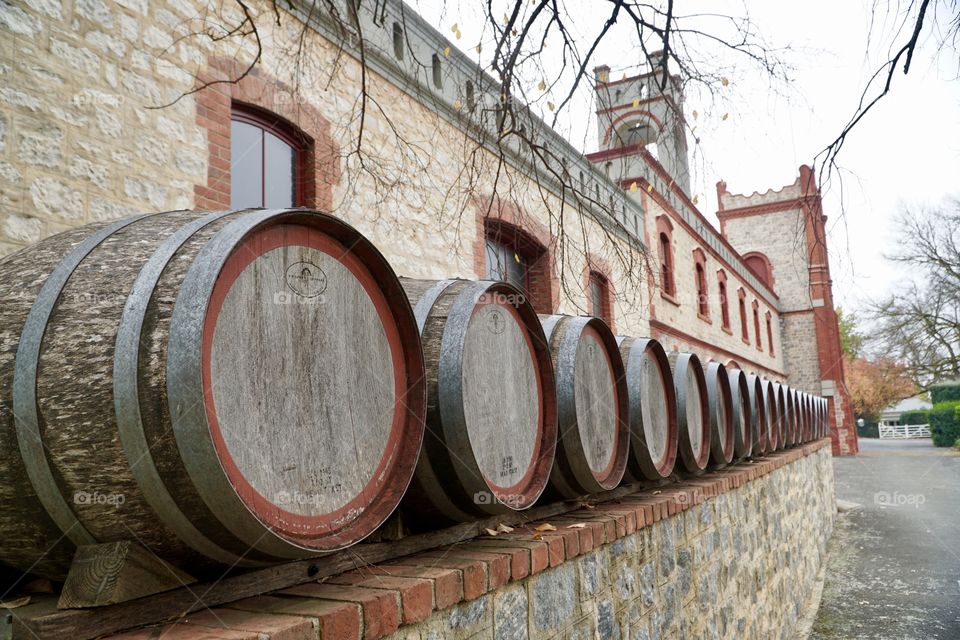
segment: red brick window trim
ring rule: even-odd
[[[753,318],[757,350],[762,351],[762,343],[760,321],[759,302],[755,299],[752,304],[753,314]]]
[[[525,292],[538,313],[554,313],[551,289],[552,267],[549,250],[531,235],[519,227],[499,219],[486,219],[484,223],[485,260],[484,271],[486,278],[510,282]]]
[[[729,299],[728,301],[727,277],[724,270],[720,269],[717,273],[718,285],[718,294],[721,311],[721,328],[726,332],[732,334],[732,330],[730,326]]]
[[[750,344],[748,325],[746,306],[746,291],[742,287],[738,289],[738,300],[741,329],[741,335],[742,341],[746,344]]]
[[[659,254],[659,279],[661,294],[676,303],[676,289],[674,257],[672,243],[672,236],[673,226],[665,214],[657,217],[658,244]]]
[[[774,356],[775,354],[773,335],[772,322],[772,315],[770,311],[767,311],[765,315],[767,338],[768,347],[769,355]]]
[[[698,248],[693,251],[695,289],[696,293],[697,314],[700,319],[710,323],[709,293],[706,272],[706,256],[702,249]]]
[[[588,311],[591,315],[603,319],[613,332],[614,328],[613,308],[614,294],[610,279],[608,275],[609,271],[598,266],[592,260],[587,272],[586,280],[588,301]]]

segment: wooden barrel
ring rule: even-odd
[[[792,397],[793,407],[792,432],[792,437],[790,441],[791,445],[795,446],[799,445],[802,439],[803,419],[803,411],[802,400],[800,391],[791,387],[790,392]]]
[[[429,528],[445,521],[462,521],[524,509],[532,505],[543,492],[553,463],[557,432],[556,402],[554,376],[547,342],[535,311],[520,291],[505,282],[454,280],[431,281],[402,278],[403,287],[409,295],[420,330],[426,368],[428,396],[427,428],[423,448],[405,505],[421,517],[409,520],[417,527]]]
[[[625,365],[631,432],[631,454],[628,459],[626,474],[633,481],[648,480],[656,481],[669,477],[675,466],[678,449],[677,401],[669,364],[665,351],[658,341],[651,338],[618,337],[622,359]]]
[[[830,417],[829,398],[821,398],[820,405],[821,437],[831,437],[831,428]]]
[[[738,461],[742,460],[751,454],[753,449],[753,413],[751,396],[746,373],[739,369],[729,369],[728,373],[732,399],[732,408],[735,439],[734,448],[734,460]]]
[[[764,381],[758,376],[750,373],[747,377],[747,386],[749,395],[751,412],[752,456],[756,457],[760,456],[767,450],[768,442],[768,410],[765,398],[766,398]]]
[[[550,474],[550,486],[555,494],[570,498],[615,488],[623,478],[630,450],[629,396],[623,361],[615,338],[606,323],[598,318],[557,315],[541,315],[541,321],[550,347],[556,380],[559,431],[555,464]]]
[[[247,566],[312,556],[354,543],[373,531],[396,507],[412,475],[422,438],[425,407],[422,358],[414,315],[391,268],[374,246],[349,225],[325,214],[302,210],[246,210],[209,213],[179,211],[92,225],[53,236],[0,262],[3,301],[0,305],[0,503],[0,560],[22,570],[62,579],[75,545],[131,540],[196,575],[203,566]]]
[[[711,434],[711,462],[714,467],[723,467],[732,461],[734,453],[736,437],[734,425],[733,406],[733,397],[727,370],[720,362],[709,362],[704,372],[706,380]]]
[[[672,372],[678,407],[678,444],[679,458],[684,469],[689,473],[698,474],[702,473],[709,461],[711,449],[711,431],[706,381],[702,367],[696,355],[671,351],[668,356]]]
[[[801,392],[802,423],[801,438],[801,442],[804,443],[809,442],[812,438],[812,418],[811,414],[812,408],[811,404],[812,400],[811,396],[805,392]]]
[[[796,394],[795,390],[788,385],[783,385],[783,390],[785,403],[784,426],[784,448],[791,447],[796,443],[797,417],[797,409]]]
[[[780,409],[782,403],[774,382],[765,379],[764,384],[764,399],[767,410],[767,444],[765,449],[765,453],[772,453],[780,448],[780,432],[781,428]]]
[[[773,393],[776,400],[776,420],[775,424],[776,436],[776,450],[784,450],[789,444],[787,440],[788,430],[788,425],[790,418],[790,406],[788,403],[789,396],[787,387],[780,383],[773,383]]]

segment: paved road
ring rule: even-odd
[[[861,439],[859,457],[834,459],[837,498],[861,504],[858,509],[839,514],[830,550],[823,598],[811,638],[819,640],[910,640],[917,639],[960,640],[960,454],[932,446],[929,440],[900,441]]]

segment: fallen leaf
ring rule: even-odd
[[[584,523],[576,523],[574,524],[568,525],[567,529],[568,528],[575,529],[581,529],[586,528],[587,525]]]
[[[514,529],[514,528],[509,526],[502,523],[500,523],[497,528],[498,532],[509,533],[515,530]]]
[[[662,493],[662,491],[660,490],[656,490],[652,492],[654,496]]]
[[[541,535],[543,534],[537,533],[533,535],[533,539],[536,540],[542,540],[543,536]]]
[[[594,510],[596,508],[595,505],[588,503],[583,503],[583,507],[590,510]]]
[[[28,604],[31,600],[31,596],[24,596],[22,597],[8,601],[0,602],[0,609],[12,609],[20,607]]]
[[[493,537],[497,536],[499,532],[495,530],[487,528],[484,528],[485,532],[490,536]]]
[[[548,523],[544,523],[535,527],[536,531],[544,532],[545,531],[557,531],[556,527]]]

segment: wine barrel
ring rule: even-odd
[[[741,369],[729,369],[728,373],[732,399],[732,414],[735,438],[734,447],[734,460],[741,461],[752,453],[753,447],[753,414],[751,397],[748,385],[747,375]]]
[[[785,404],[784,423],[784,448],[792,447],[796,441],[797,419],[796,391],[787,385],[783,385],[783,391]]]
[[[412,474],[422,439],[425,405],[422,358],[414,315],[390,266],[373,245],[347,223],[318,212],[302,210],[243,210],[206,213],[184,211],[140,216],[75,229],[47,239],[0,262],[3,302],[0,306],[0,503],[0,560],[19,569],[62,580],[76,545],[132,540],[195,575],[204,567],[257,565],[312,556],[355,543],[374,530],[396,508]]]
[[[733,419],[733,398],[727,370],[720,362],[709,362],[704,373],[706,378],[711,434],[711,462],[714,467],[723,467],[732,461],[734,453],[736,437]]]
[[[812,397],[806,392],[801,392],[802,422],[801,443],[809,442],[812,438],[812,417],[811,413],[812,409]]]
[[[776,450],[784,450],[789,444],[787,439],[788,435],[788,427],[790,419],[790,406],[788,403],[789,394],[786,385],[779,383],[774,383],[774,394],[776,398],[777,419],[776,423],[777,435],[777,443]]]
[[[767,450],[768,442],[768,408],[765,400],[764,381],[758,376],[750,373],[747,377],[747,386],[749,394],[751,412],[752,456],[759,457]]]
[[[629,396],[623,361],[615,338],[607,325],[600,318],[557,315],[541,315],[541,321],[550,347],[556,380],[559,431],[555,464],[549,476],[552,493],[568,498],[572,498],[615,488],[623,478],[630,450]]]
[[[657,340],[650,338],[618,337],[621,355],[625,366],[631,431],[630,446],[631,451],[625,475],[635,481],[647,480],[656,481],[669,477],[675,466],[678,450],[677,400],[666,352]]]
[[[832,437],[831,428],[829,398],[821,398],[821,429],[822,437]]]
[[[794,447],[798,445],[802,442],[803,419],[803,409],[801,393],[798,389],[790,388],[793,404],[793,435],[791,443]]]
[[[673,376],[678,408],[678,444],[679,458],[684,469],[689,473],[698,474],[703,472],[709,461],[711,449],[711,430],[708,399],[705,376],[699,360],[695,354],[670,351],[668,356]]]
[[[765,403],[767,410],[767,444],[765,453],[771,453],[780,449],[780,435],[782,423],[780,416],[780,408],[782,404],[778,389],[772,381],[764,380]]]
[[[419,517],[409,519],[416,526],[433,527],[439,522],[462,521],[524,509],[534,504],[545,488],[553,462],[557,433],[555,383],[548,345],[536,313],[523,294],[508,283],[492,281],[440,280],[400,279],[414,306],[414,311],[420,330],[426,368],[428,396],[427,427],[423,448],[404,506]]]

